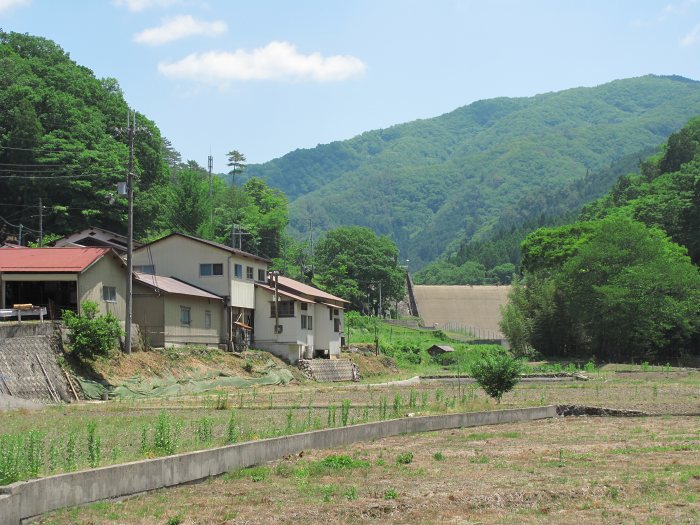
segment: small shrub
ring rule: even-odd
[[[506,354],[488,356],[478,362],[472,364],[471,369],[471,374],[480,386],[486,391],[488,395],[496,399],[497,403],[500,403],[503,394],[511,390],[519,381],[522,368],[522,362],[517,360]]]
[[[384,499],[387,500],[393,500],[398,498],[398,493],[395,489],[392,488],[388,489],[384,492]]]
[[[171,455],[175,453],[178,447],[179,441],[180,424],[173,421],[170,415],[164,411],[161,411],[156,422],[153,439],[153,450],[160,455]]]
[[[211,418],[203,417],[194,422],[194,430],[196,441],[201,444],[206,445],[210,444],[213,438],[213,421]]]
[[[215,407],[216,410],[226,410],[229,408],[229,404],[228,393],[224,393],[226,394],[219,394],[217,395],[217,399]]]
[[[343,495],[346,499],[350,501],[354,501],[358,499],[357,488],[354,486],[350,486],[343,494]]]
[[[252,373],[254,369],[254,367],[252,361],[248,360],[246,360],[242,367],[244,371],[245,371],[248,373]]]
[[[403,452],[398,455],[396,459],[396,463],[400,465],[406,465],[412,463],[414,457],[412,452]]]
[[[437,461],[442,461],[446,458],[445,457],[443,453],[438,451],[433,454],[433,459]]]
[[[79,315],[69,310],[63,310],[63,320],[70,331],[69,340],[72,350],[79,358],[91,358],[95,356],[105,356],[115,345],[116,339],[123,334],[118,320],[111,312],[104,315],[97,315],[98,309],[98,303],[86,301],[81,304],[82,313]]]
[[[347,426],[348,424],[348,419],[351,405],[351,401],[346,399],[342,401],[341,406],[341,420],[342,426]]]
[[[177,515],[170,517],[167,522],[167,525],[180,525],[183,521],[183,519],[181,515],[177,514]]]
[[[87,423],[87,439],[88,459],[88,463],[91,468],[95,468],[100,465],[101,457],[101,438],[96,433],[96,424],[93,420]]]

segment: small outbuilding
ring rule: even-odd
[[[189,284],[175,278],[134,272],[134,306],[133,315],[134,323],[138,324],[149,345],[155,347],[193,345],[216,346],[224,341],[221,330],[224,313],[224,301],[222,297]]]
[[[454,352],[454,350],[451,346],[445,345],[432,345],[427,351],[431,357],[435,357],[449,353]]]

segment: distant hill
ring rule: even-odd
[[[615,161],[661,143],[693,115],[700,113],[700,83],[683,77],[648,76],[619,80],[591,88],[577,88],[525,98],[501,98],[479,101],[441,116],[364,133],[352,139],[295,151],[267,163],[248,166],[248,176],[258,176],[284,191],[290,199],[290,217],[293,230],[304,235],[312,224],[315,232],[346,224],[366,226],[391,237],[414,269],[438,258],[450,244],[482,239],[505,223],[516,224],[535,214],[542,201],[535,196],[570,191],[591,172],[599,172]],[[580,198],[567,198],[567,205],[579,206],[608,190],[612,181],[600,179],[607,187],[582,192]],[[523,197],[532,196],[530,209]]]

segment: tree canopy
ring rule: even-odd
[[[502,329],[522,353],[528,346],[546,355],[592,357],[614,361],[647,360],[661,362],[680,359],[686,353],[697,353],[700,330],[700,275],[697,267],[700,230],[692,226],[698,224],[698,182],[700,178],[700,119],[693,119],[680,131],[674,134],[660,151],[642,163],[641,173],[621,177],[610,193],[585,208],[578,222],[555,228],[544,228],[531,233],[522,244],[522,266],[525,285],[513,287],[510,303],[504,311]]]
[[[389,310],[393,302],[403,298],[405,273],[398,265],[398,248],[389,238],[376,235],[370,228],[356,227],[340,227],[329,232],[318,244],[315,251],[315,270],[314,281],[322,288],[351,302],[353,309],[378,315]],[[381,295],[381,308],[384,312],[380,311],[380,293]]]

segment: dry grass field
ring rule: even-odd
[[[582,404],[644,410],[653,416],[624,418],[577,417],[400,436],[333,450],[312,451],[264,465],[238,471],[198,484],[163,490],[116,502],[102,502],[79,508],[62,510],[43,517],[42,524],[367,523],[700,523],[700,372],[656,371],[621,373],[605,369],[586,382],[522,383],[504,398],[502,408],[548,404]],[[355,406],[381,395],[408,395],[410,390],[360,386],[356,388],[328,387],[313,390],[314,405],[322,406],[349,397]],[[419,399],[425,390],[432,410],[462,392],[449,384],[432,383],[420,386]],[[465,410],[498,408],[480,392],[468,390],[470,398]],[[269,390],[275,400],[297,396],[308,398],[312,390],[274,388]],[[262,410],[270,396],[261,392],[258,409],[269,416],[277,410]]]

